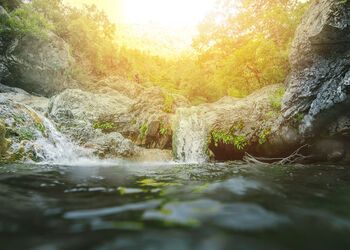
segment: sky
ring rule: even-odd
[[[64,0],[68,3],[78,5],[83,3],[90,4],[94,4],[106,11],[112,21],[119,22],[120,21],[131,24],[155,24],[171,28],[192,27],[196,27],[214,5],[215,0]]]

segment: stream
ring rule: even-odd
[[[115,161],[108,164],[88,163],[74,166],[60,165],[43,165],[21,164],[0,165],[0,249],[26,249],[45,250],[68,249],[172,249],[176,250],[249,249],[303,249],[307,250],[338,249],[350,249],[350,169],[346,166],[334,165],[254,166],[239,162],[207,164],[143,163],[123,161]]]

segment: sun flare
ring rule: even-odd
[[[129,23],[143,24],[152,23],[170,27],[191,27],[195,26],[203,19],[216,0],[143,0],[124,0],[122,3],[122,11],[125,21]]]
[[[190,27],[195,27],[206,15],[214,5],[215,0],[66,0],[65,2],[75,5],[88,4],[94,4],[105,11],[112,21],[119,22],[121,21],[126,23],[142,25],[143,24],[153,24],[160,25],[171,28]]]

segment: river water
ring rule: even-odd
[[[76,249],[150,249],[188,250],[239,249],[293,249],[304,250],[341,249],[350,249],[350,170],[346,165],[270,166],[247,165],[239,162],[210,164],[134,163],[120,161],[101,164],[81,164],[77,166],[34,165],[26,164],[0,166],[0,249],[37,250]]]

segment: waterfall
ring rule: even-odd
[[[80,162],[88,162],[94,160],[91,156],[92,154],[86,149],[74,144],[73,142],[57,130],[53,123],[48,119],[42,115],[30,108],[26,106],[26,109],[35,117],[40,120],[41,124],[41,129],[38,128],[36,132],[36,139],[32,145],[36,155],[43,163],[52,164],[76,164]]]
[[[207,127],[205,123],[201,118],[196,107],[190,108],[184,108],[178,109],[176,114],[174,126],[173,144],[174,150],[174,155],[177,160],[188,163],[202,163],[208,160],[208,157],[206,153],[207,147]]]

